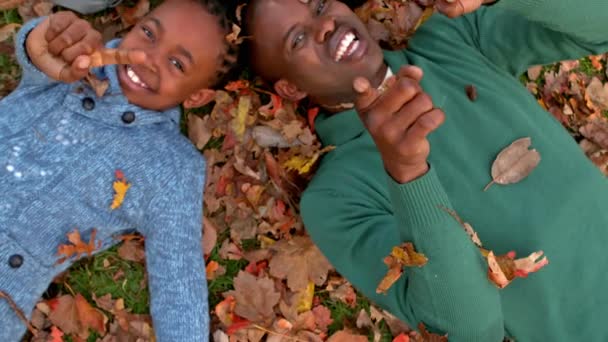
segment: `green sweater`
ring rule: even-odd
[[[302,198],[301,209],[305,225],[313,239],[340,273],[372,300],[415,327],[420,322],[438,332],[449,333],[449,341],[501,341],[504,335],[521,341],[608,341],[608,273],[604,268],[608,266],[608,182],[554,118],[540,107],[517,79],[528,66],[608,52],[608,0],[503,0],[495,6],[484,8],[457,20],[436,15],[419,29],[406,51],[386,52],[385,58],[394,73],[404,64],[418,65],[425,73],[421,86],[446,113],[446,123],[430,136],[430,172],[415,181],[401,185],[394,182],[386,173],[375,145],[354,111],[319,117],[315,123],[322,143],[338,147],[323,158],[319,170]],[[539,250],[544,251],[550,260],[550,265],[524,279],[517,279],[500,291],[487,278],[487,264],[459,224],[438,205],[452,208],[476,229],[485,247],[501,254],[514,250],[522,257]],[[486,192],[482,189],[491,180],[490,169],[497,154],[514,140],[529,136],[542,158],[539,166],[520,183],[506,186],[495,185]],[[374,291],[388,269],[382,262],[393,246],[410,241],[430,259],[425,267],[406,269],[400,280],[383,296]],[[467,98],[464,87],[470,84],[477,88],[478,98],[474,103]]]

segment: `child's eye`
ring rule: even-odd
[[[292,44],[292,49],[298,49],[302,44],[304,40],[305,36],[305,34],[303,33],[298,33],[294,38]]]
[[[326,7],[327,1],[325,0],[319,0],[317,6],[315,10],[315,13],[317,16],[322,14],[324,11]]]
[[[146,26],[142,26],[142,30],[147,37],[152,40],[154,38],[153,35],[152,31],[147,28]]]
[[[182,63],[179,60],[172,58],[171,57],[170,61],[173,66],[181,72],[184,72],[184,68]]]

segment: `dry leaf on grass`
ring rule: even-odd
[[[604,149],[608,149],[608,121],[598,118],[594,118],[589,120],[586,125],[580,127],[580,132],[583,136],[592,141]]]
[[[429,261],[423,254],[416,252],[412,243],[409,242],[393,248],[389,256],[384,259],[384,263],[388,266],[389,270],[376,289],[376,293],[386,293],[391,286],[401,277],[404,267],[422,267]]]
[[[276,253],[270,262],[269,266],[271,275],[280,279],[287,279],[287,285],[293,291],[299,291],[306,288],[310,281],[319,286],[323,285],[327,277],[328,272],[332,269],[331,265],[319,250],[308,237],[302,237],[298,236],[290,240],[280,240],[269,248]]]
[[[89,328],[103,335],[106,331],[106,327],[107,317],[100,311],[92,307],[80,293],[74,297],[66,295],[49,300],[48,303],[51,309],[48,317],[52,324],[60,328],[63,333],[68,334],[73,334],[77,335],[81,338],[87,339],[89,335]]]
[[[118,254],[122,259],[132,261],[139,263],[144,263],[145,259],[145,253],[143,241],[131,240],[124,242],[118,249]]]
[[[246,272],[240,271],[234,279],[234,286],[235,290],[227,292],[227,295],[234,297],[236,304],[234,312],[238,315],[253,322],[263,323],[273,319],[275,315],[274,308],[278,303],[280,298],[280,293],[276,291],[273,281],[266,277],[262,278],[258,278]]]
[[[531,143],[531,138],[528,137],[517,140],[500,152],[497,157],[492,166],[491,172],[493,180],[484,188],[484,192],[493,184],[501,184],[503,185],[517,183],[529,175],[536,167],[540,161],[540,155],[535,149],[529,150]]]
[[[95,242],[96,229],[92,229],[91,235],[88,243],[83,242],[81,239],[80,233],[77,228],[72,232],[67,234],[68,239],[69,243],[58,246],[58,250],[57,255],[61,257],[55,264],[60,264],[64,262],[68,259],[75,256],[77,258],[86,253],[88,256],[92,256],[93,252],[101,247],[101,241]]]
[[[345,330],[341,330],[332,335],[327,341],[328,342],[368,342],[368,340],[367,336],[360,335],[351,333],[351,332]]]

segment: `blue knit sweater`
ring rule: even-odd
[[[77,227],[84,241],[88,241],[93,229],[97,229],[97,239],[102,241],[102,251],[117,243],[116,237],[125,232],[136,229],[146,237],[146,255],[151,295],[151,311],[157,341],[208,341],[209,319],[205,270],[201,246],[202,206],[205,164],[200,154],[180,133],[178,128],[179,112],[177,108],[162,112],[147,110],[128,103],[119,86],[115,65],[96,70],[98,76],[110,80],[110,86],[103,98],[97,98],[92,90],[83,83],[66,84],[53,81],[37,69],[27,57],[24,45],[26,36],[40,20],[27,23],[16,37],[16,54],[24,72],[18,88],[0,102],[0,243],[0,290],[7,292],[26,314],[30,314],[36,303],[54,277],[68,268],[73,260],[54,267],[58,245],[68,243],[66,235]],[[25,331],[25,327],[4,300],[0,300],[0,342],[18,341]],[[118,169],[131,185],[120,207],[111,209],[115,194],[113,186]],[[118,41],[108,44],[114,48]]]

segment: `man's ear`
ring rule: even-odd
[[[285,79],[280,79],[273,85],[275,90],[279,96],[292,102],[296,102],[303,99],[308,96],[308,94],[300,90],[297,86],[290,82]]]
[[[211,89],[204,88],[200,89],[189,96],[183,103],[183,108],[195,108],[203,106],[214,100],[215,96],[215,91]]]

